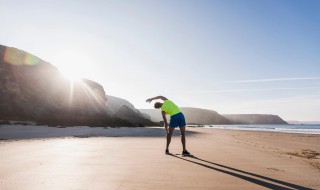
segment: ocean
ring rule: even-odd
[[[278,132],[293,133],[312,134],[320,134],[320,125],[292,125],[288,124],[290,125],[205,125],[202,127],[207,128],[223,129],[236,130],[240,130],[259,131]]]

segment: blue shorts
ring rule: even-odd
[[[173,114],[170,118],[170,121],[169,126],[174,128],[178,126],[181,127],[187,126],[186,125],[185,118],[182,112],[179,113],[174,115]]]

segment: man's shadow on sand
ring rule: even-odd
[[[205,160],[196,157],[192,155],[188,156],[185,156],[186,158],[181,157],[176,155],[182,155],[180,154],[175,154],[175,155],[170,153],[169,155],[176,158],[195,164],[211,169],[217,171],[236,177],[240,178],[247,181],[267,188],[277,190],[312,190],[311,188],[305,187],[298,185],[275,179],[260,175],[245,171],[230,167],[219,164]],[[204,164],[197,161],[201,161],[207,163],[209,164]],[[218,167],[213,167],[212,165],[220,167],[225,169],[216,168]],[[195,160],[193,160],[185,159],[187,158],[191,158]],[[262,179],[266,181],[264,181],[260,180]],[[257,178],[261,178],[259,179],[255,179]],[[224,170],[227,169],[229,170]],[[227,171],[230,170],[232,171]],[[237,172],[239,173],[234,173]],[[242,175],[245,174],[247,175]],[[279,186],[282,185],[284,186]]]

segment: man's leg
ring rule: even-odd
[[[169,128],[169,132],[167,134],[167,141],[166,150],[169,150],[169,143],[170,145],[172,135],[175,128],[171,127],[167,127]]]
[[[183,127],[179,127],[180,129],[181,136],[181,140],[183,148],[183,151],[186,151],[186,143],[185,132],[185,128],[186,128],[184,125]]]

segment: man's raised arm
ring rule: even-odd
[[[164,101],[168,99],[167,98],[163,96],[155,96],[157,97],[150,98],[145,101],[149,103],[152,101],[158,99],[160,99]]]

